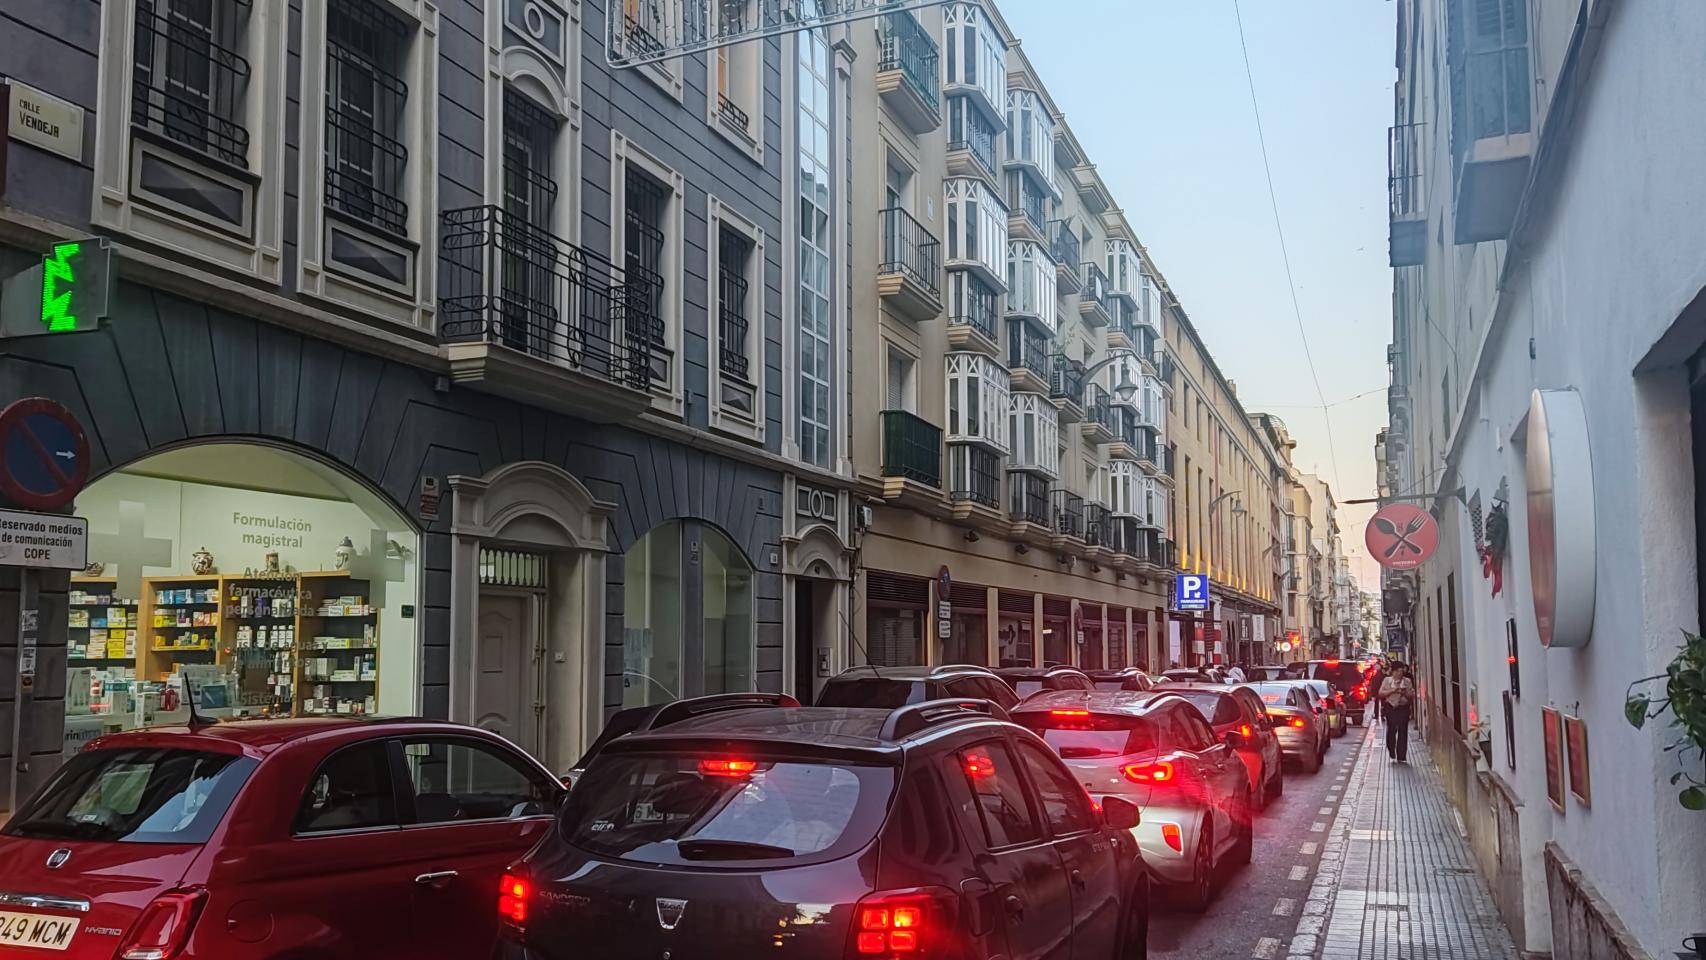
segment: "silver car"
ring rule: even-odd
[[[1331,737],[1336,738],[1343,736],[1348,730],[1347,715],[1340,694],[1328,680],[1312,680],[1297,681],[1306,684],[1314,691],[1326,714]]]
[[[1213,900],[1222,865],[1250,863],[1253,847],[1253,804],[1249,778],[1242,760],[1230,744],[1218,742],[1199,710],[1177,695],[1151,691],[1053,691],[1036,695],[1012,710],[1011,719],[1037,733],[1062,757],[1094,799],[1117,795],[1138,805],[1142,819],[1134,831],[1149,871],[1160,880],[1181,886],[1188,908],[1202,910]]]
[[[1305,771],[1313,773],[1319,770],[1331,736],[1325,713],[1318,706],[1319,694],[1311,689],[1306,681],[1272,681],[1250,684],[1250,688],[1261,697],[1280,743],[1282,755],[1299,763]]]

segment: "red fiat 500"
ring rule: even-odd
[[[490,903],[504,867],[529,849],[548,828],[562,788],[550,772],[496,734],[448,723],[327,718],[154,728],[97,739],[62,768],[0,831],[0,956],[86,960],[252,960],[282,956],[454,958],[489,957],[498,933]]]

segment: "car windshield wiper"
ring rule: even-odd
[[[682,858],[689,860],[733,860],[785,858],[795,856],[795,851],[785,847],[749,841],[706,839],[689,839],[677,842],[677,851]]]
[[[94,840],[109,837],[114,832],[110,827],[92,822],[69,821],[60,819],[33,819],[13,826],[9,832],[19,835],[41,837]]]

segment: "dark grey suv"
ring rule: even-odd
[[[815,700],[816,706],[884,708],[890,709],[931,700],[962,698],[989,700],[1005,709],[1015,706],[1019,698],[1007,684],[988,668],[972,665],[941,665],[932,667],[924,666],[889,667],[857,666],[844,671],[828,681]]]

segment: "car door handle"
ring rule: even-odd
[[[438,887],[442,887],[449,881],[459,876],[458,870],[446,870],[435,872],[423,873],[415,878],[416,884]]]
[[[1009,895],[1005,901],[1005,907],[1011,921],[1017,922],[1022,920],[1024,915],[1025,907],[1024,901],[1019,897],[1015,895]]]
[[[1072,870],[1069,876],[1072,886],[1076,889],[1081,891],[1086,888],[1087,882],[1082,872],[1078,870]]]

